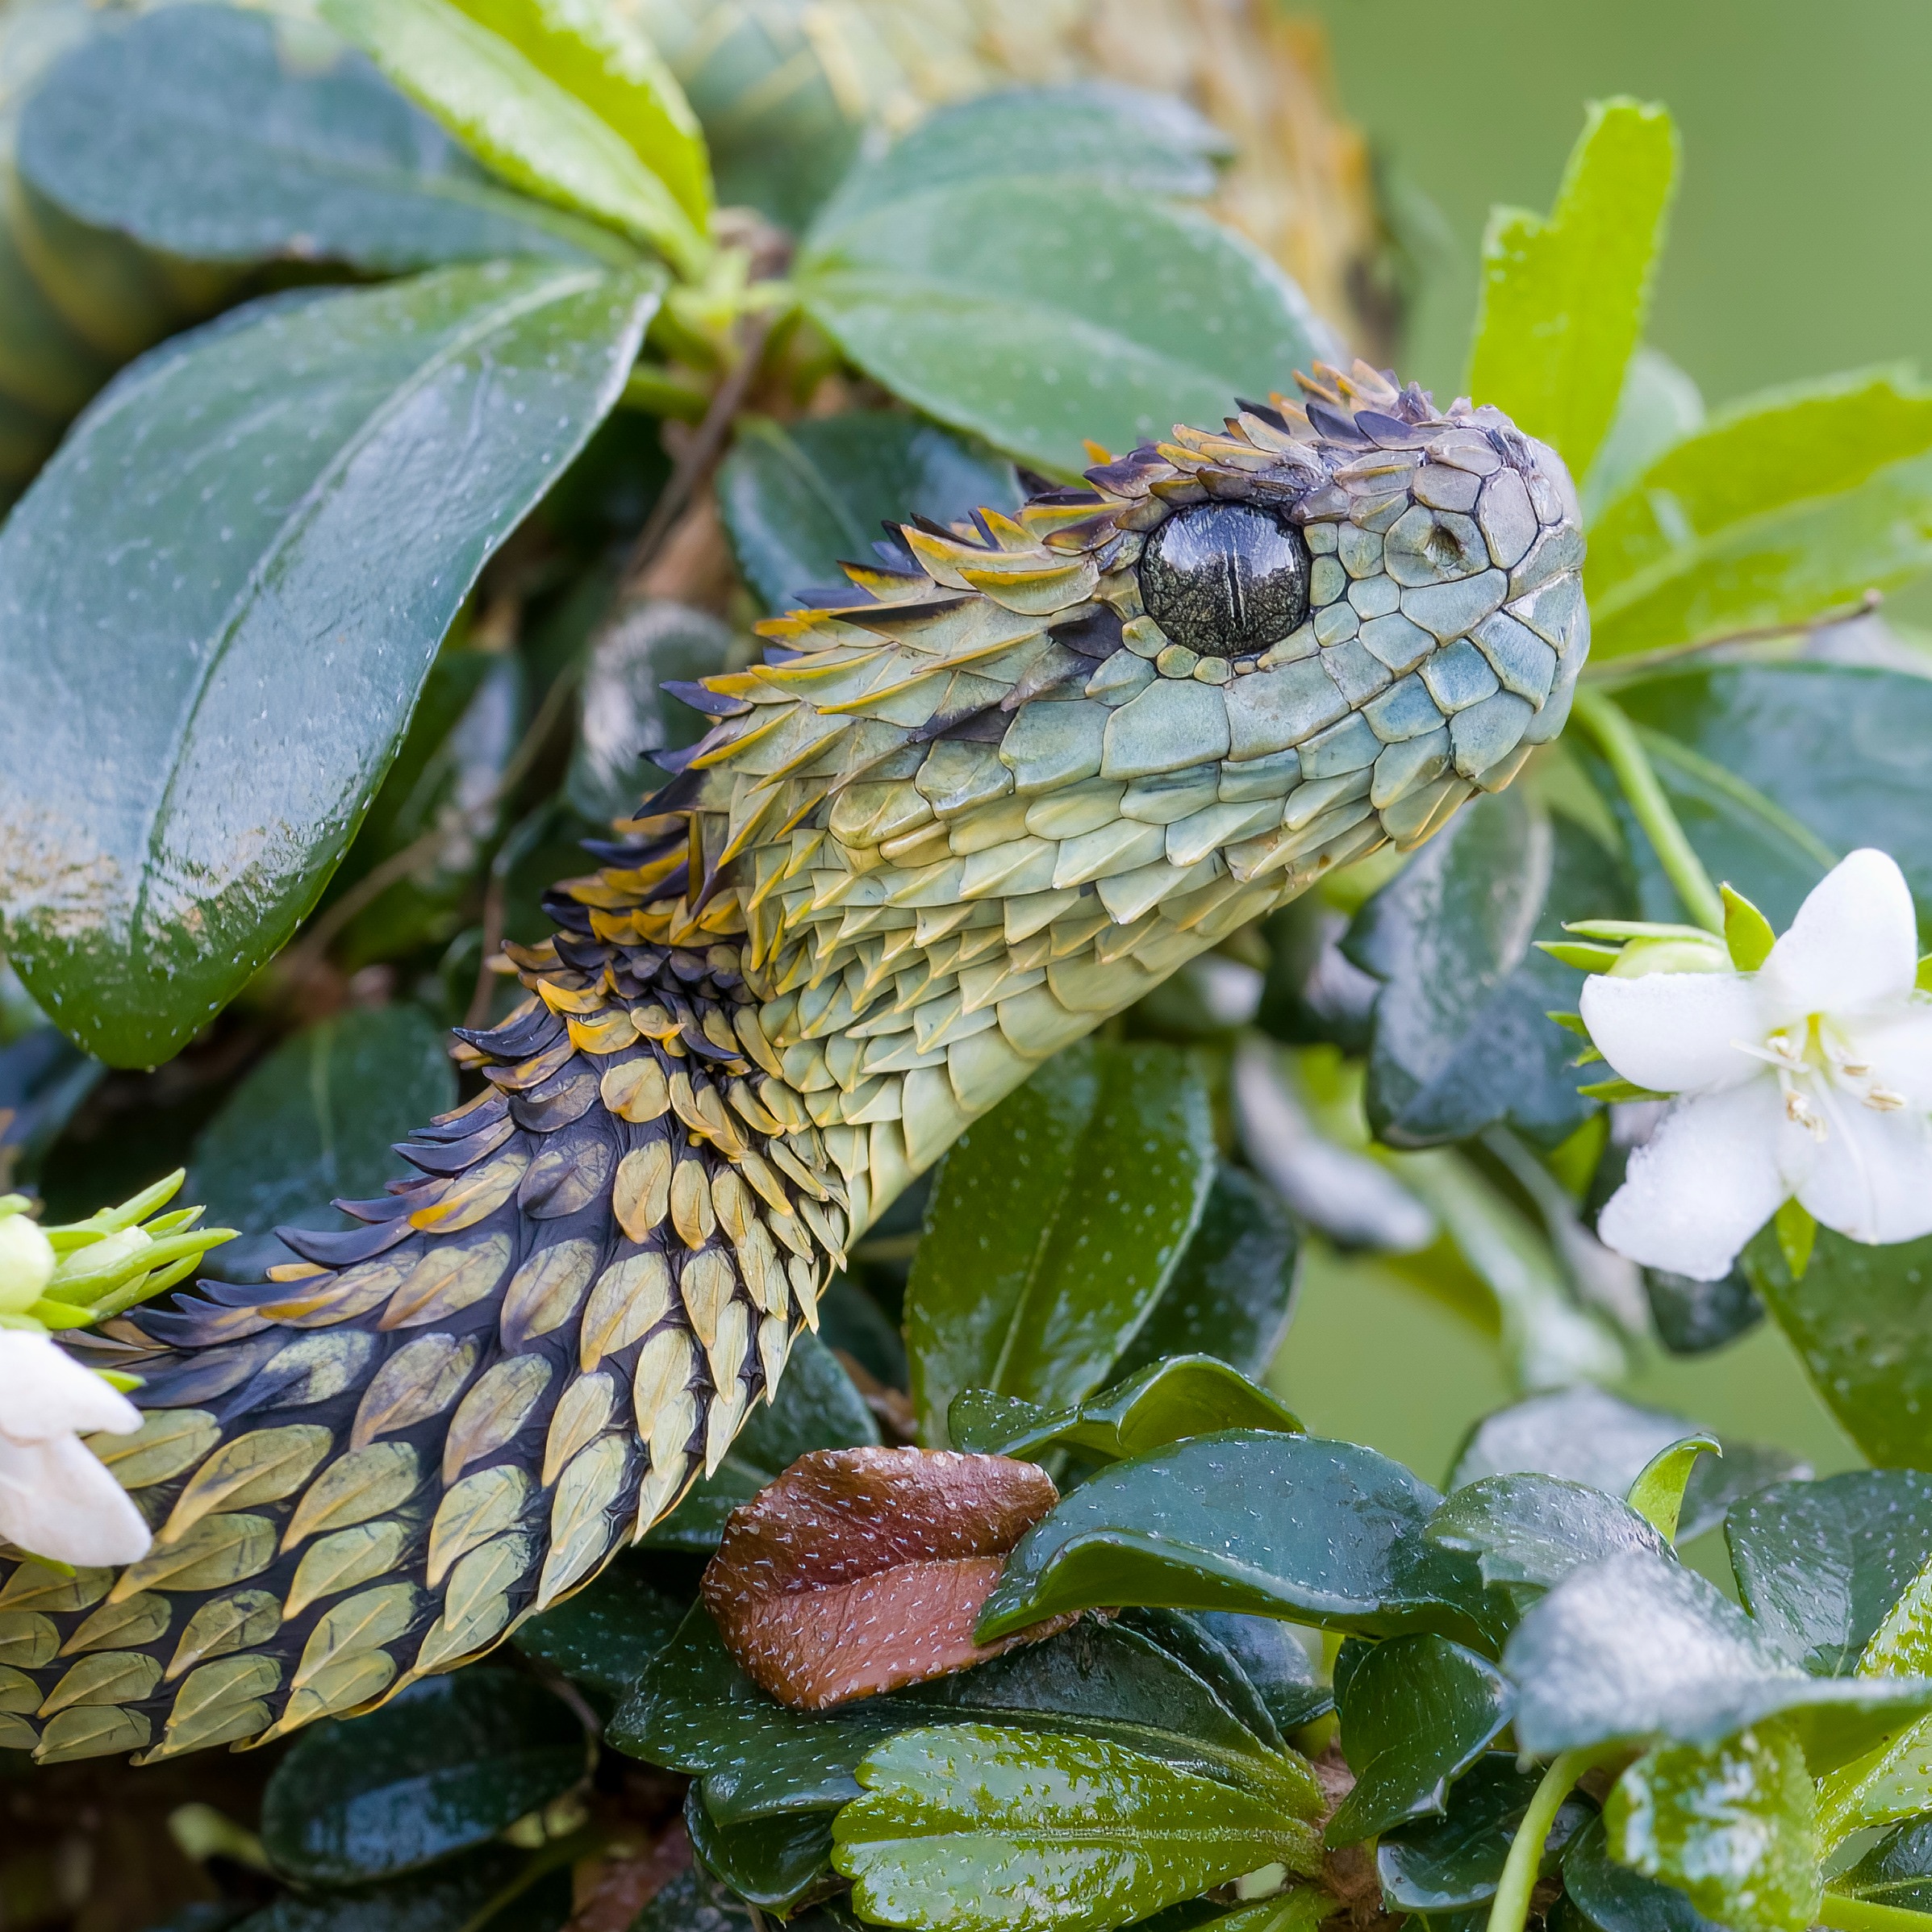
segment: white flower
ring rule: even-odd
[[[1705,1280],[1722,1278],[1749,1237],[1792,1196],[1821,1223],[1863,1243],[1898,1243],[1932,1233],[1932,999],[1915,991],[1917,934],[1911,894],[1896,862],[1884,852],[1854,851],[1813,890],[1757,972],[1665,971],[1635,977],[1594,975],[1585,984],[1580,1007],[1592,1040],[1616,1072],[1634,1084],[1677,1096],[1649,1142],[1632,1155],[1626,1181],[1602,1212],[1598,1233],[1609,1246],[1638,1262]]]
[[[126,1492],[80,1439],[80,1432],[129,1433],[140,1427],[140,1412],[99,1376],[73,1360],[46,1333],[33,1329],[0,1329],[0,1537],[23,1551],[81,1567],[106,1567],[134,1562],[148,1551],[151,1533]]]

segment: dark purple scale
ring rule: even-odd
[[[1298,628],[1307,619],[1309,604],[1310,556],[1301,533],[1270,511],[1249,504],[1221,502],[1185,507],[1162,524],[1149,539],[1137,570],[1143,607],[1170,641],[1201,655],[1227,658],[1261,652]]]

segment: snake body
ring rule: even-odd
[[[600,848],[597,870],[553,889],[553,939],[510,953],[529,997],[498,1027],[457,1036],[483,1091],[401,1149],[419,1175],[348,1210],[351,1233],[282,1232],[299,1262],[120,1318],[80,1347],[144,1379],[140,1433],[94,1441],[155,1528],[152,1550],[128,1569],[65,1574],[0,1555],[0,1743],[48,1761],[131,1750],[150,1759],[220,1742],[259,1742],[371,1704],[482,1651],[593,1575],[722,1458],[753,1403],[769,1396],[846,1244],[970,1123],[1063,1047],[1247,921],[1381,845],[1416,845],[1475,791],[1499,789],[1562,724],[1588,645],[1576,499],[1560,461],[1490,408],[1448,410],[1362,366],[1300,378],[1304,400],[1247,405],[1220,431],[1185,429],[967,525],[903,525],[822,605],[766,622],[767,662],[687,689],[716,722],[670,784]]]

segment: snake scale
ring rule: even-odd
[[[599,868],[552,890],[553,939],[509,953],[529,996],[499,1026],[457,1035],[482,1091],[400,1150],[418,1174],[348,1209],[349,1233],[282,1232],[299,1260],[251,1286],[209,1283],[77,1343],[89,1360],[141,1375],[140,1433],[94,1440],[156,1532],[141,1562],[69,1575],[0,1554],[0,1743],[45,1761],[262,1741],[361,1708],[490,1648],[668,1513],[774,1386],[846,1245],[965,1129],[1049,1057],[1241,925],[1386,842],[1415,846],[1475,790],[1498,790],[1562,727],[1588,641],[1578,503],[1560,460],[1490,407],[1449,409],[1362,365],[1300,378],[1301,399],[1244,404],[1220,431],[1187,429],[953,528],[915,519],[812,607],[766,622],[766,662],[682,689],[714,722],[670,783],[593,851]]]

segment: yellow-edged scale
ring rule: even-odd
[[[111,1323],[88,1357],[142,1375],[143,1429],[94,1443],[155,1527],[152,1552],[129,1569],[65,1574],[0,1557],[0,1745],[53,1759],[263,1740],[373,1703],[491,1647],[665,1516],[771,1392],[845,1246],[962,1130],[1049,1057],[1241,924],[1386,842],[1412,847],[1475,790],[1497,790],[1562,726],[1588,643],[1576,497],[1559,459],[1490,408],[1449,410],[1360,365],[1301,379],[1304,400],[1247,406],[1221,431],[1186,430],[959,528],[906,525],[824,607],[766,622],[767,662],[687,691],[716,722],[676,778],[596,852],[600,869],[553,891],[555,938],[510,953],[531,996],[500,1026],[458,1037],[484,1091],[403,1150],[421,1175],[348,1210],[353,1233],[283,1233],[303,1261],[249,1287],[216,1284]]]

